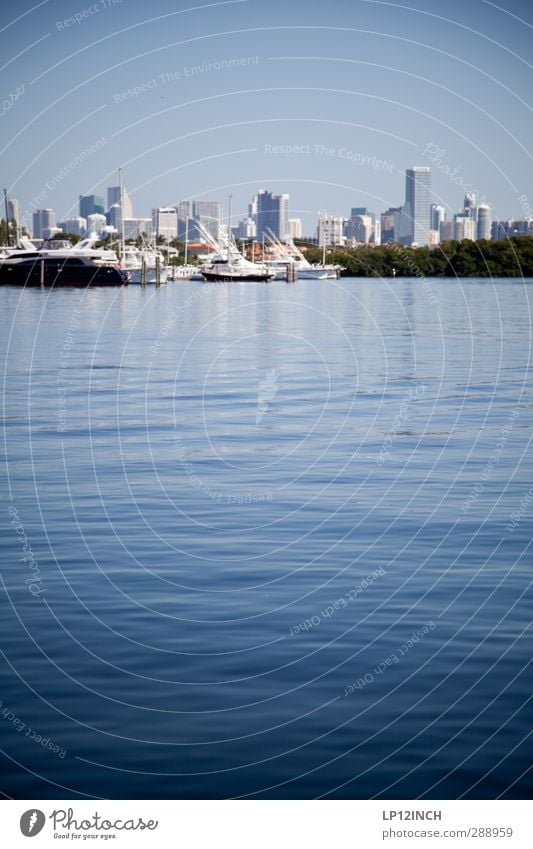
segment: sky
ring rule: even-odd
[[[1,75],[0,140],[2,185],[18,202],[28,223],[35,208],[54,208],[59,219],[78,214],[79,194],[104,194],[121,166],[136,216],[149,216],[153,206],[173,205],[188,197],[226,202],[232,193],[234,222],[245,214],[252,195],[261,188],[290,193],[289,216],[303,218],[305,234],[313,234],[318,211],[347,216],[353,206],[379,212],[404,202],[406,168],[417,165],[431,166],[434,201],[453,211],[462,208],[465,191],[473,191],[492,208],[494,218],[533,216],[533,4],[528,0],[471,0],[384,2],[377,0],[284,1],[230,0],[223,2],[152,0],[43,0],[37,3],[0,1],[0,55]]]

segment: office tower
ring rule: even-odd
[[[175,208],[177,215],[177,237],[184,242],[186,238],[190,241],[195,241],[198,234],[194,221],[194,208],[192,200],[185,200],[178,203]]]
[[[446,211],[444,207],[440,205],[435,204],[431,204],[430,210],[431,222],[431,230],[440,231],[440,224],[446,220]]]
[[[58,224],[59,228],[62,232],[74,235],[83,236],[86,234],[87,228],[87,219],[80,216],[81,217],[72,217],[65,219]]]
[[[283,240],[288,237],[288,206],[289,194],[274,195],[266,190],[260,190],[252,202],[252,206],[255,210],[254,216],[256,223],[257,239],[260,241],[263,237],[268,238],[271,233],[278,239]]]
[[[124,226],[124,239],[136,239],[144,235],[147,239],[151,239],[152,223],[152,219],[148,218],[124,218],[123,224]]]
[[[49,238],[57,231],[56,224],[56,217],[53,209],[43,209],[34,211],[32,218],[33,222],[32,226],[33,236],[36,238]]]
[[[104,201],[101,196],[93,195],[89,195],[87,196],[79,196],[79,216],[85,218],[92,214],[104,214]]]
[[[371,242],[374,229],[374,223],[371,216],[367,214],[357,214],[352,216],[346,222],[344,226],[344,233],[347,239],[353,243],[362,243],[367,244]]]
[[[211,235],[213,239],[218,240],[220,235],[220,231],[222,214],[222,205],[219,201],[195,200],[193,206],[193,216],[207,232]]]
[[[377,244],[381,244],[381,222],[374,213],[363,207],[351,209],[351,217],[346,220],[344,227],[344,234],[349,241],[356,242],[360,242]]]
[[[303,227],[301,219],[297,218],[289,218],[288,221],[289,238],[294,239],[302,239],[303,235]]]
[[[452,240],[454,237],[454,221],[447,221],[445,220],[441,222],[439,229],[439,240],[442,244],[442,242]]]
[[[484,239],[489,240],[491,237],[491,212],[489,206],[485,204],[480,204],[477,208],[477,230],[476,235],[477,239]]]
[[[20,209],[18,200],[14,199],[10,199],[8,202],[8,216],[10,222],[15,222],[17,229],[20,227]]]
[[[161,207],[152,210],[152,231],[155,238],[163,237],[168,242],[177,237],[178,231],[178,217],[176,208],[172,207]]]
[[[108,211],[113,205],[120,204],[120,186],[113,186],[107,188],[107,207]],[[124,186],[122,188],[123,205],[124,207],[123,212],[124,218],[133,218],[133,211],[132,202],[128,193]]]
[[[122,221],[122,213],[120,204],[116,203],[111,206],[105,215],[107,222],[109,226],[114,228],[119,235],[122,233],[123,224]]]
[[[236,227],[232,227],[232,231],[235,238],[250,240],[256,239],[256,224],[254,218],[248,217],[244,219],[241,219]]]
[[[467,212],[459,214],[456,214],[454,218],[453,238],[458,241],[467,240],[476,240],[476,224],[474,218]]]
[[[381,244],[387,244],[398,240],[398,234],[397,229],[400,212],[400,208],[390,208],[380,215],[381,230]]]
[[[422,166],[414,166],[406,171],[406,190],[405,203],[402,209],[400,228],[401,232],[400,237],[401,243],[405,245],[428,245],[430,241],[430,233],[431,225],[430,216],[431,194],[431,168]]]
[[[105,237],[107,225],[107,220],[105,215],[99,213],[95,213],[87,217],[87,230],[88,234],[94,233],[101,238]]]
[[[317,231],[318,235],[318,243],[320,247],[327,247],[333,245],[344,245],[344,237],[343,233],[345,220],[342,216],[334,216],[326,214],[319,215]]]

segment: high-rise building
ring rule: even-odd
[[[264,237],[268,239],[269,235],[273,234],[277,239],[284,240],[288,237],[289,233],[288,224],[288,210],[289,194],[275,195],[266,190],[260,190],[257,194],[252,203],[252,209],[255,209],[253,216],[256,222],[257,239],[260,241]]]
[[[81,217],[70,217],[59,223],[58,227],[62,232],[74,235],[83,236],[87,233],[87,219],[80,216]]]
[[[302,239],[303,235],[303,227],[301,219],[297,218],[289,218],[288,221],[289,238],[294,239]]]
[[[222,206],[219,201],[195,200],[193,206],[193,215],[196,221],[211,235],[213,239],[218,240],[220,235],[222,212]]]
[[[477,208],[477,225],[476,238],[489,240],[491,237],[491,214],[490,207],[485,204],[480,204]]]
[[[423,166],[414,166],[406,171],[406,190],[405,203],[402,209],[401,231],[400,238],[401,243],[407,245],[428,245],[430,241],[431,222],[430,217],[431,193],[431,168]]]
[[[103,214],[105,210],[104,207],[104,200],[101,196],[93,195],[89,195],[87,196],[79,196],[79,216],[85,218],[93,214]]]
[[[440,226],[442,222],[446,220],[446,211],[444,206],[439,205],[435,204],[431,204],[430,210],[431,224],[431,230],[440,231]]]
[[[367,244],[371,242],[374,229],[374,223],[371,216],[367,214],[357,214],[352,216],[346,222],[344,226],[344,233],[349,242],[354,243],[362,243]]]
[[[381,244],[387,244],[398,240],[399,236],[397,229],[400,212],[400,208],[390,208],[380,215],[381,230]]]
[[[120,203],[120,197],[121,193],[120,186],[113,186],[107,188],[107,208],[108,210],[113,206]],[[122,186],[123,212],[124,218],[133,218],[133,211],[132,202],[126,188]]]
[[[32,218],[32,230],[34,238],[49,238],[57,232],[56,221],[56,216],[53,209],[43,209],[34,211]]]
[[[327,247],[333,245],[344,245],[344,227],[345,219],[341,216],[334,216],[326,214],[320,214],[318,221],[317,233],[318,237],[318,243],[320,247]]]
[[[474,219],[468,212],[463,212],[465,213],[456,214],[454,218],[453,238],[458,241],[467,240],[471,240],[475,241],[476,237],[476,223]]]
[[[441,243],[443,242],[452,240],[454,237],[454,221],[447,221],[445,220],[441,222],[439,229],[439,240]]]
[[[107,222],[109,226],[114,228],[119,235],[122,233],[123,225],[121,208],[120,204],[116,203],[111,206],[105,215]]]
[[[148,239],[151,237],[152,225],[152,219],[148,218],[124,218],[124,239],[137,239],[145,234]]]
[[[168,242],[177,237],[178,233],[178,218],[176,208],[172,207],[161,207],[152,210],[152,231],[155,238],[163,237]]]
[[[105,214],[95,213],[87,217],[87,232],[90,234],[94,233],[98,236],[102,238],[106,235],[107,221]]]

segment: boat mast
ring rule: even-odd
[[[229,197],[228,212],[228,231],[227,235],[228,241],[228,263],[230,258],[230,249],[231,227],[231,216],[232,200],[232,196],[230,193]]]
[[[7,190],[8,189],[4,188],[5,215],[6,225],[6,243],[9,248],[11,244],[9,229],[9,224],[8,203]]]
[[[120,254],[122,259],[124,259],[125,253],[124,225],[123,200],[123,189],[122,172],[122,168],[119,167],[118,171],[119,177],[119,188],[120,210]]]
[[[186,218],[185,239],[184,265],[186,266],[188,261],[188,238],[189,216],[189,211],[187,210]]]

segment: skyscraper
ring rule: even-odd
[[[107,207],[108,211],[113,205],[120,204],[120,186],[113,186],[107,188]],[[133,211],[132,202],[126,189],[123,185],[122,191],[123,203],[124,208],[123,213],[124,218],[133,218]]]
[[[36,238],[50,238],[56,230],[56,217],[53,209],[41,209],[33,213],[33,222],[32,226],[33,236]]]
[[[163,237],[168,242],[177,236],[178,231],[177,227],[178,221],[177,212],[175,208],[171,207],[161,207],[152,210],[152,226],[153,234],[155,238]]]
[[[289,194],[274,195],[270,192],[266,190],[260,190],[252,202],[252,209],[255,210],[254,217],[256,224],[257,239],[262,241],[263,237],[268,238],[271,232],[277,238],[283,240],[287,238],[289,234],[288,219],[288,206]]]
[[[428,245],[430,241],[431,222],[430,217],[431,195],[431,168],[422,166],[414,166],[406,171],[406,192],[405,203],[402,209],[401,235],[400,240],[403,245]]]
[[[485,204],[480,204],[477,208],[477,226],[476,239],[485,239],[489,240],[491,237],[491,214],[490,207]]]
[[[89,215],[96,214],[104,214],[104,200],[101,196],[93,195],[88,196],[79,196],[79,216],[86,219]]]

